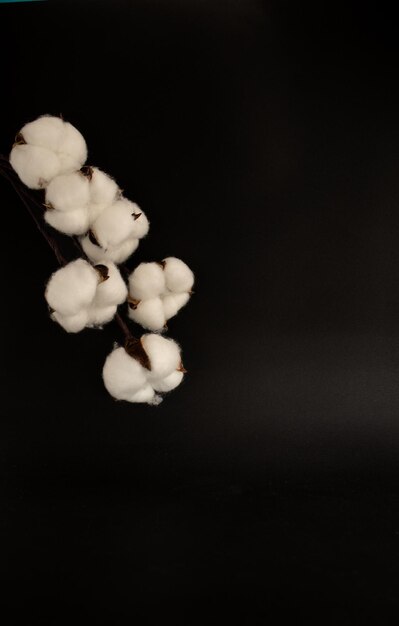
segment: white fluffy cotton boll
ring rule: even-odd
[[[136,300],[144,300],[157,297],[165,291],[165,278],[162,266],[154,262],[149,263],[142,263],[129,275],[129,293],[132,298]]]
[[[72,211],[67,211],[47,210],[44,215],[45,221],[55,229],[58,231],[68,235],[81,235],[88,231],[88,214],[86,208],[82,208]]]
[[[125,301],[127,297],[127,287],[116,265],[110,261],[102,260],[102,264],[108,268],[108,278],[104,281],[99,283],[93,302],[93,306],[102,308],[103,307],[119,305]]]
[[[74,173],[56,176],[49,184],[46,190],[45,200],[47,204],[51,205],[56,211],[70,211],[79,208],[87,208],[90,200],[90,187],[88,179],[80,172],[72,172]]]
[[[152,331],[157,331],[162,330],[166,322],[163,305],[160,297],[143,300],[133,309],[129,304],[128,314],[131,319],[145,328]]]
[[[45,296],[50,308],[63,316],[75,315],[83,309],[88,309],[94,298],[99,280],[98,272],[86,261],[82,259],[78,259],[57,270],[51,277],[46,287]]]
[[[85,310],[83,310],[78,313],[74,315],[68,316],[64,316],[59,313],[55,311],[52,313],[51,318],[59,324],[66,331],[70,333],[77,333],[84,329],[88,323],[89,319],[88,312]]]
[[[186,305],[190,298],[189,293],[171,293],[166,295],[162,298],[165,320],[169,320],[171,318],[176,315],[181,308]]]
[[[49,116],[43,116],[25,125],[21,130],[19,134],[25,144],[17,143],[13,148],[10,155],[10,163],[22,181],[30,188],[37,189],[46,187],[53,178],[60,174],[72,172],[81,168],[87,157],[87,149],[84,139],[78,130],[70,124],[57,117]]]
[[[109,322],[113,319],[115,315],[117,310],[117,306],[113,305],[102,307],[96,307],[92,305],[88,312],[88,316],[87,325],[94,327],[103,325]]]
[[[109,354],[105,362],[103,369],[103,376],[104,384],[107,390],[115,399],[119,400],[136,401],[132,399],[137,392],[147,386],[147,380],[146,371],[138,361],[127,354],[123,347],[119,347]]]
[[[179,385],[180,385],[184,377],[184,373],[181,371],[175,370],[168,376],[164,378],[157,380],[151,382],[152,386],[155,391],[162,392],[168,392],[174,389]]]
[[[103,210],[92,226],[92,230],[100,246],[105,250],[109,247],[117,247],[134,236],[134,228],[135,220],[133,214],[135,205],[126,199],[122,199],[115,202],[111,205]]]
[[[177,293],[188,292],[192,289],[194,282],[194,275],[190,268],[180,259],[173,257],[164,258],[164,270],[166,285],[169,290]]]
[[[59,173],[61,166],[59,158],[57,154],[45,148],[26,144],[21,145],[15,145],[12,149],[10,155],[10,163],[13,168],[23,183],[28,187],[32,189],[40,189],[46,187],[50,180]]]
[[[176,342],[157,334],[146,334],[141,338],[141,342],[144,349],[149,358],[151,368],[147,375],[150,382],[169,376],[173,371],[178,370],[181,364],[180,348]]]
[[[108,260],[118,264],[122,263],[128,259],[138,246],[139,242],[137,239],[129,239],[119,246],[113,247],[109,247],[106,251],[100,246],[93,244],[88,235],[80,238],[80,242],[85,253],[90,260],[95,263],[98,263],[102,260]]]

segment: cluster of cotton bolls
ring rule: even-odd
[[[88,327],[100,328],[116,317],[127,337],[124,347],[115,347],[106,359],[103,369],[104,386],[115,399],[157,405],[162,399],[161,394],[172,390],[182,382],[185,370],[182,364],[180,348],[176,342],[154,332],[163,330],[167,323],[189,300],[195,278],[190,268],[182,261],[174,257],[165,258],[162,262],[142,263],[129,275],[128,289],[116,265],[122,263],[135,251],[140,241],[148,232],[149,224],[144,212],[136,204],[125,198],[114,179],[96,167],[86,166],[87,150],[84,138],[76,128],[61,118],[45,115],[27,124],[20,130],[10,154],[11,165],[23,183],[30,188],[45,190],[44,219],[51,227],[64,234],[79,237],[80,245],[89,260],[81,258],[68,263],[52,274],[45,289],[45,297],[49,307],[51,318],[69,333],[77,333]],[[128,299],[128,313],[130,318],[152,332],[138,339],[132,336],[117,312],[117,307]]]
[[[160,262],[142,263],[129,275],[129,307],[128,314],[130,318],[148,330],[158,331],[166,327],[166,322],[175,315],[189,301],[194,281],[194,275],[190,268],[180,259],[173,257],[169,257]]]
[[[127,288],[115,264],[105,260],[100,264],[93,266],[83,259],[78,259],[69,263],[55,272],[50,278],[45,291],[45,297],[51,311],[51,318],[63,327],[67,332],[76,333],[87,327],[99,327],[112,320],[116,313],[118,305],[126,300]]]
[[[45,221],[63,234],[80,236],[82,248],[90,260],[97,263],[106,259],[118,264],[124,262],[136,249],[140,241],[148,232],[149,226],[148,219],[138,205],[125,198],[115,181],[111,177],[95,167],[83,166],[87,158],[87,150],[85,140],[77,129],[60,118],[51,116],[43,116],[25,125],[18,134],[10,155],[10,163],[22,181],[29,187],[35,189],[46,189],[45,198]]]
[[[124,347],[118,347],[109,354],[105,362],[103,370],[103,378],[106,389],[116,399],[131,402],[145,402],[151,404],[159,404],[162,398],[159,394],[173,390],[182,382],[185,371],[181,359],[180,348],[176,342],[156,334],[145,334],[138,340],[128,341]]]

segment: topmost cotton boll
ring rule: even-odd
[[[45,188],[55,176],[70,173],[81,168],[87,158],[87,149],[85,141],[82,135],[74,126],[58,117],[50,116],[43,116],[23,126],[18,135],[18,139],[10,154],[10,163],[24,184],[33,189]]]

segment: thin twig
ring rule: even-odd
[[[1,167],[0,169],[0,174],[10,183],[34,221],[37,228],[53,251],[60,265],[64,265],[68,262],[66,260],[60,251],[57,244],[52,237],[50,237],[32,210],[27,201],[24,195],[18,186],[13,180],[11,176],[5,172]]]

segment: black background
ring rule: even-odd
[[[386,5],[203,0],[105,1],[0,5],[2,41],[2,152],[8,153],[16,132],[24,123],[43,113],[62,114],[83,132],[89,147],[89,162],[107,170],[150,217],[152,229],[129,264],[176,255],[186,260],[196,273],[196,296],[170,324],[169,334],[182,344],[188,377],[158,408],[114,402],[102,388],[101,367],[120,331],[116,325],[70,337],[49,320],[42,290],[57,263],[10,187],[1,182],[2,240],[3,385],[0,436],[2,610],[13,610],[5,624],[69,625],[83,618],[87,624],[186,624],[278,624],[291,612],[297,623],[375,623],[381,608],[398,609],[399,331],[399,80],[397,23]]]

